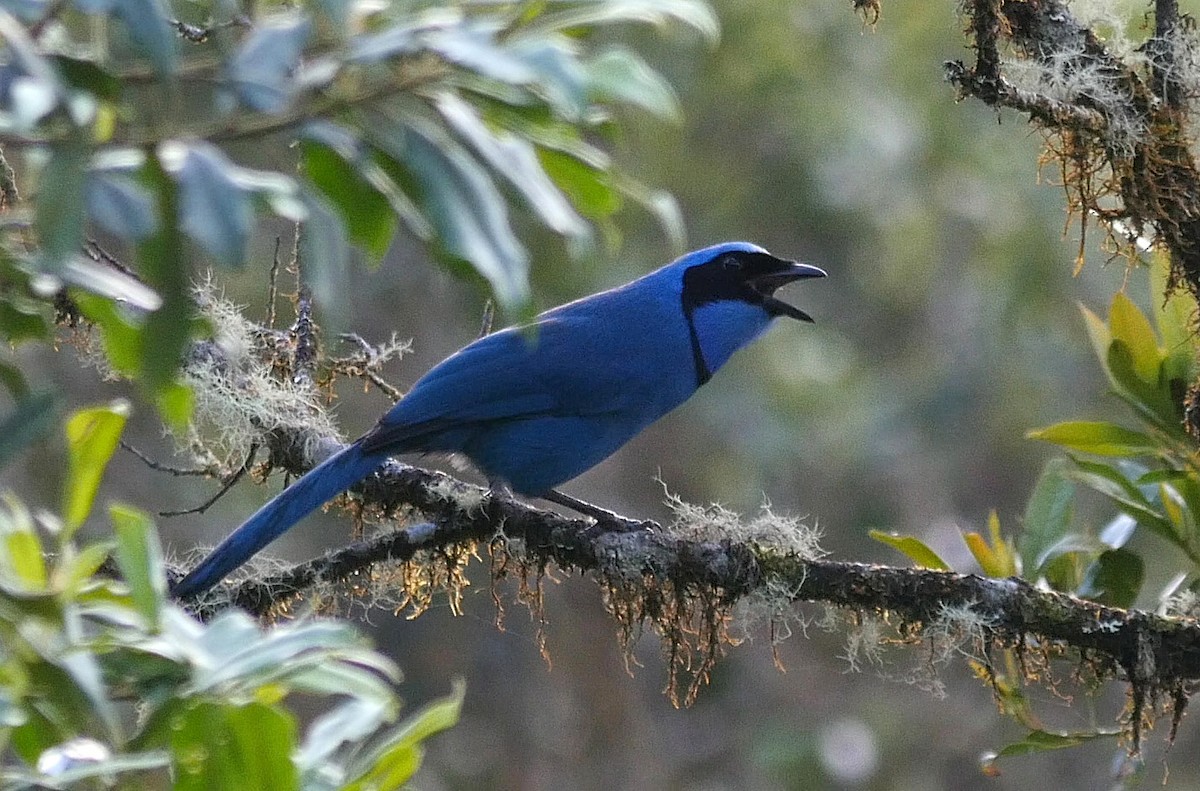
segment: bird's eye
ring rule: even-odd
[[[727,271],[736,271],[741,269],[741,261],[737,258],[733,256],[726,256],[721,259],[721,268]]]

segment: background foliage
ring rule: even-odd
[[[33,510],[52,503],[65,524],[112,535],[105,519],[86,519],[95,491],[149,508],[175,509],[207,498],[215,483],[186,483],[119,454],[101,484],[97,464],[53,439],[60,404],[83,405],[122,391],[138,404],[128,430],[138,446],[169,458],[151,403],[169,424],[187,417],[190,397],[172,378],[188,336],[214,331],[191,321],[190,284],[211,265],[228,294],[262,315],[276,239],[302,218],[301,260],[329,329],[346,326],[372,339],[413,336],[417,350],[388,373],[402,386],[476,334],[485,293],[513,317],[629,279],[665,261],[686,246],[742,237],[830,269],[829,280],[788,295],[819,318],[816,328],[779,328],[684,407],[570,489],[627,513],[663,516],[661,478],[684,499],[813,515],[835,557],[894,562],[898,555],[867,537],[870,528],[915,536],[954,569],[1043,574],[1059,588],[1152,608],[1178,571],[1192,570],[1195,492],[1169,394],[1191,362],[1176,315],[1168,322],[1143,274],[1088,248],[1089,265],[1074,279],[1075,239],[1063,237],[1062,193],[1038,181],[1039,139],[1009,117],[954,100],[939,65],[964,47],[953,9],[893,9],[872,29],[840,4],[629,2],[494,4],[320,2],[301,9],[129,0],[63,3],[31,1],[4,5],[3,145],[23,200],[4,191],[0,328],[16,343],[1,369],[13,402],[0,438],[5,480]],[[662,676],[651,644],[631,680],[591,588],[566,579],[547,596],[552,670],[538,657],[536,629],[512,612],[501,633],[484,583],[460,619],[436,610],[413,622],[374,616],[386,653],[406,670],[414,700],[441,696],[457,675],[470,681],[460,724],[432,744],[423,787],[538,787],[979,788],[981,753],[1039,732],[1097,734],[1112,723],[1123,701],[1110,694],[1064,706],[1050,692],[1012,688],[1005,720],[966,666],[942,670],[943,699],[919,689],[921,657],[895,656],[873,673],[845,674],[852,649],[842,632],[782,644],[783,675],[761,643],[732,654],[694,708],[674,712],[657,692]],[[999,763],[994,788],[1108,783],[1119,747],[1106,737],[1070,751]],[[50,300],[65,283],[77,313],[102,327],[108,367],[137,384],[104,384],[69,351],[52,352]],[[165,537],[181,551],[218,538],[262,501],[263,492],[243,485],[205,514],[162,522]],[[298,530],[273,550],[300,558],[345,539],[344,519]],[[376,393],[344,392],[339,413],[347,436],[367,428],[388,403]],[[1170,760],[1172,784],[1195,781],[1195,735],[1185,728]],[[159,606],[149,583],[121,605],[142,615]],[[104,263],[106,248],[117,249],[150,289]],[[1025,433],[1049,425],[1037,435],[1076,454],[1043,467],[1052,452]],[[1143,8],[1130,4],[1125,22],[1137,31]]]

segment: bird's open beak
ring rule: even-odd
[[[806,322],[813,322],[812,317],[805,312],[776,298],[773,293],[779,288],[791,282],[803,279],[825,277],[827,273],[819,267],[796,262],[781,262],[787,265],[782,268],[769,272],[754,278],[753,286],[762,296],[762,305],[772,316],[787,316]]]

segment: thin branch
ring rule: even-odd
[[[281,237],[277,235],[275,239],[274,251],[268,279],[267,312],[265,323],[267,328],[274,329],[276,320],[276,303],[278,296],[278,276],[281,264],[280,254],[281,244]]]
[[[235,485],[240,481],[251,468],[259,447],[258,443],[253,443],[250,448],[243,464],[231,475],[224,482],[220,489],[211,497],[200,505],[189,509],[161,511],[157,512],[160,517],[172,517],[193,514],[203,514],[213,505],[217,502]]]
[[[120,447],[135,456],[151,469],[177,476],[212,476],[212,470],[207,468],[179,468],[165,465],[153,459],[124,440],[119,440]]]
[[[480,330],[478,336],[480,338],[485,337],[492,332],[495,315],[495,305],[492,299],[488,298],[485,302],[481,320]]]
[[[359,335],[351,332],[338,334],[339,339],[357,345],[359,353],[344,357],[334,358],[329,361],[331,370],[349,376],[366,379],[387,395],[396,404],[403,396],[403,391],[387,382],[380,374],[380,370],[385,363],[398,357],[410,349],[410,344],[399,342],[393,334],[392,340],[381,348],[371,344]]]

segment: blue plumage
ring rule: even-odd
[[[779,259],[752,244],[737,241],[697,250],[631,283],[559,307],[537,316],[533,327],[506,329],[475,341],[434,367],[365,435],[300,478],[240,526],[173,589],[175,597],[189,598],[209,588],[317,507],[371,473],[389,456],[405,453],[450,452],[464,455],[492,480],[528,497],[542,495],[602,461],[651,423],[682,403],[738,350],[762,334],[777,315],[812,321],[806,314],[772,296],[779,286],[798,279],[825,275],[819,268]]]

